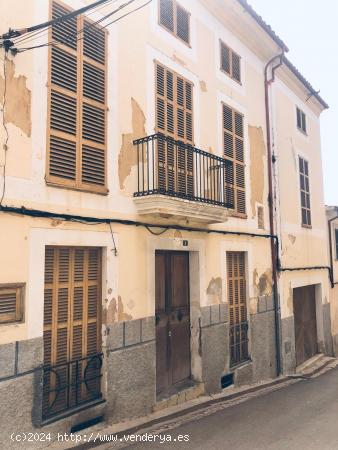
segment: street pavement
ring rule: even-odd
[[[304,380],[275,391],[254,398],[187,423],[179,424],[179,418],[175,428],[164,429],[158,438],[156,443],[145,442],[132,445],[128,449],[203,449],[259,450],[263,449],[274,450],[338,450],[338,367],[316,378]]]

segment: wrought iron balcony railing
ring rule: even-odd
[[[226,189],[232,181],[233,173],[232,162],[184,143],[162,134],[156,134],[133,141],[137,151],[138,173],[138,185],[134,197],[140,197],[158,194],[221,206],[227,208],[233,208],[233,197],[231,189]]]
[[[44,420],[57,416],[70,410],[75,409],[99,399],[102,398],[101,389],[101,371],[103,354],[102,353],[54,365],[46,365],[43,369],[43,408],[42,415]]]

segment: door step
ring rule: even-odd
[[[168,397],[160,400],[153,406],[153,412],[160,411],[167,408],[179,405],[181,404],[197,398],[204,394],[204,383],[199,383],[199,384],[183,389],[179,392]]]
[[[337,359],[327,356],[323,354],[317,354],[296,368],[296,373],[289,377],[296,378],[308,378],[323,370],[327,365],[337,362]]]

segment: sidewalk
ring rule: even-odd
[[[153,413],[145,417],[113,425],[109,425],[102,423],[84,430],[75,434],[77,442],[73,441],[63,442],[54,442],[48,447],[52,449],[62,449],[75,448],[78,450],[84,450],[99,447],[109,446],[105,448],[116,448],[128,445],[124,442],[119,441],[124,440],[124,436],[149,432],[155,427],[163,427],[168,428],[173,423],[177,423],[178,419],[180,423],[188,422],[199,417],[205,416],[241,403],[254,398],[286,387],[306,379],[317,377],[338,366],[338,360],[333,358],[326,358],[322,365],[316,364],[310,369],[308,367],[305,374],[298,374],[290,376],[285,376],[275,379],[262,382],[249,386],[244,386],[240,388],[229,387],[224,389],[222,393],[215,395],[205,395],[198,398],[179,405],[167,408]],[[100,440],[100,436],[110,436],[115,435],[115,442],[108,443]]]

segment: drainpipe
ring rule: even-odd
[[[332,242],[332,233],[331,224],[334,220],[338,219],[338,214],[335,215],[334,217],[328,220],[328,226],[329,240],[330,268],[330,274],[331,288],[334,288],[335,284],[338,284],[338,282],[335,282],[334,280],[333,261]],[[338,213],[338,208],[336,208],[336,213],[337,213]]]
[[[269,87],[275,80],[275,72],[283,63],[284,50],[281,54],[274,57],[266,64],[264,72],[265,80],[265,101],[266,119],[267,141],[268,169],[269,193],[268,201],[269,207],[269,217],[270,233],[273,237],[275,233],[274,219],[273,180],[273,165],[275,161],[272,154],[271,143],[270,117],[269,104]],[[281,353],[280,324],[281,320],[280,315],[280,309],[278,287],[278,268],[279,264],[278,257],[278,241],[271,237],[270,241],[272,266],[273,284],[274,312],[275,324],[276,367],[277,376],[281,375]],[[271,70],[272,75],[270,80],[268,77],[269,66],[275,62],[279,61]]]

